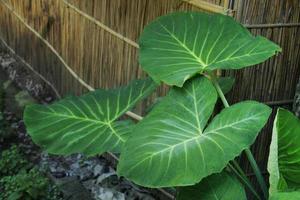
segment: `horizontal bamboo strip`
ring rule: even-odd
[[[244,24],[245,27],[250,29],[255,28],[274,28],[289,27],[300,27],[300,23],[278,23],[276,24]]]
[[[289,105],[293,104],[294,99],[293,101],[293,99],[288,99],[290,100],[286,100],[274,101],[265,102],[266,105],[273,106]]]

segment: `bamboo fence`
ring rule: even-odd
[[[275,108],[279,106],[290,106],[294,95],[296,84],[300,74],[300,0],[205,0],[76,0],[0,0],[0,38],[10,49],[23,58],[29,67],[49,84],[59,95],[80,94],[94,88],[110,88],[126,84],[133,79],[145,76],[138,64],[138,38],[144,26],[157,17],[170,12],[182,10],[200,10],[221,13],[233,16],[247,27],[254,34],[260,34],[279,44],[283,49],[282,53],[270,59],[257,67],[221,73],[225,75],[232,75],[236,77],[236,84],[232,92],[228,95],[231,103],[247,99],[257,100],[266,103]],[[253,149],[260,166],[265,169],[271,135],[271,119],[270,122],[260,135]],[[151,104],[155,97],[165,95],[168,88],[162,85],[154,95],[134,110],[139,114],[143,114],[146,107]],[[250,173],[249,164],[241,157],[241,162],[246,170]],[[131,112],[126,114],[140,121],[140,116]]]

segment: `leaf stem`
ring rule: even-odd
[[[220,87],[220,86],[215,77],[213,77],[212,80],[214,87],[215,85],[215,89],[216,89],[219,96],[220,97],[223,104],[225,108],[231,107],[230,106],[221,88]]]
[[[240,180],[241,181],[244,183],[253,194],[258,200],[261,200],[260,196],[258,194],[250,182],[247,176],[246,175],[239,166],[237,162],[235,161],[233,161],[234,166],[229,163],[228,164],[229,167]]]
[[[258,182],[263,192],[265,198],[268,199],[268,190],[266,184],[259,168],[256,162],[252,153],[249,149],[246,149],[245,152],[247,157],[254,172],[256,176]],[[213,74],[211,77],[211,80],[221,99],[225,108],[231,107],[230,106],[216,79],[216,78]]]
[[[254,172],[257,178],[259,184],[263,192],[265,198],[268,199],[268,190],[266,184],[259,168],[255,160],[253,155],[249,149],[246,149],[245,152],[249,161]]]

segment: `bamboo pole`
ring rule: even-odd
[[[217,13],[226,14],[226,13],[231,16],[233,15],[233,10],[229,9],[226,7],[221,6],[214,4],[201,0],[182,0],[185,2],[195,6],[201,9],[211,12]],[[225,2],[226,4],[230,5],[229,4],[228,0],[227,3]]]
[[[127,43],[136,48],[139,48],[139,45],[137,43],[130,39],[115,31],[110,28],[104,24],[97,20],[93,17],[85,13],[79,9],[75,6],[69,3],[68,1],[64,0],[63,1],[63,3],[69,8],[71,8],[76,12],[85,18],[86,18],[94,23],[98,26],[102,28],[104,30]]]

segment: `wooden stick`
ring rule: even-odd
[[[137,114],[130,111],[128,111],[127,110],[126,115],[138,121],[140,121],[144,118],[142,116],[138,115]]]
[[[210,12],[226,14],[231,15],[229,16],[233,15],[233,10],[227,8],[214,4],[210,3],[206,1],[200,0],[182,0],[185,2],[195,6],[199,8]]]
[[[69,2],[65,0],[61,1],[68,7],[72,8],[73,10],[85,18],[86,18],[94,23],[98,26],[105,30],[106,31],[127,43],[136,48],[139,48],[139,45],[137,43],[130,39],[113,30],[93,17],[85,13],[79,9],[75,6],[69,3]]]

